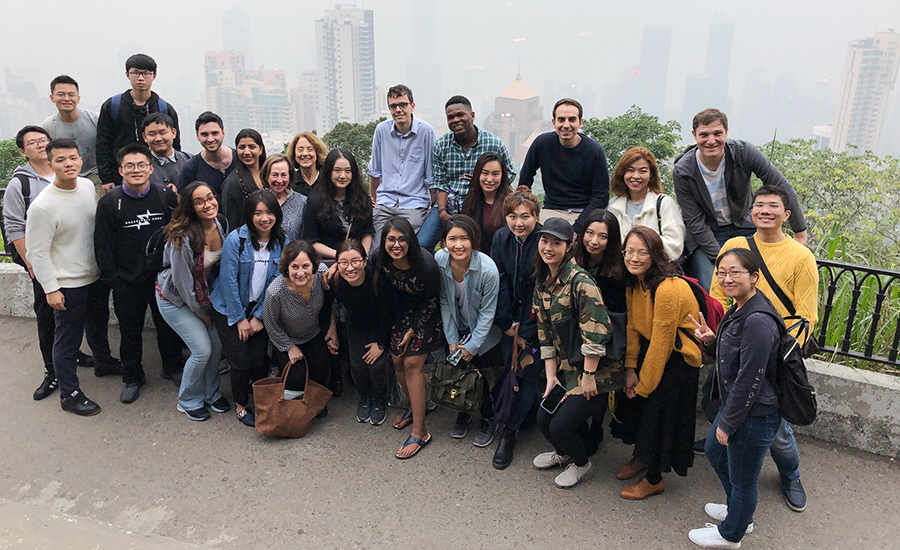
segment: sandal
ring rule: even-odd
[[[240,422],[249,427],[255,427],[255,419],[253,413],[247,408],[243,408],[237,413],[237,417]]]
[[[429,433],[424,440],[417,438],[410,434],[400,449],[395,454],[395,458],[403,460],[414,457],[423,448],[430,443],[432,437]],[[398,453],[410,445],[416,445],[419,447],[411,454],[406,456],[402,456]]]
[[[413,419],[412,411],[408,408],[403,415],[398,415],[394,420],[392,424],[393,428],[400,430],[408,426],[412,423]]]

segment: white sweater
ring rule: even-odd
[[[26,226],[27,259],[32,265],[35,276],[46,293],[65,288],[76,288],[86,286],[98,280],[99,270],[95,260],[93,239],[96,210],[95,187],[89,179],[78,177],[75,190],[66,190],[50,185],[35,198],[29,208]]]
[[[642,205],[642,210],[633,221],[626,213],[627,196],[616,196],[610,200],[607,209],[616,217],[620,227],[622,238],[635,226],[642,226],[650,228],[659,234],[659,223],[661,220],[662,230],[661,236],[666,253],[671,260],[676,261],[681,255],[684,247],[685,227],[679,206],[673,198],[663,194],[661,206],[660,220],[657,215],[656,208],[658,194],[649,190]]]

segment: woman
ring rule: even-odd
[[[689,317],[699,318],[699,304],[688,282],[682,278],[680,267],[667,256],[661,239],[654,229],[636,226],[626,235],[624,255],[629,287],[626,291],[628,314],[626,366],[626,395],[637,403],[629,411],[637,417],[630,420],[637,426],[633,458],[618,471],[617,478],[621,480],[631,479],[647,468],[646,476],[621,491],[620,496],[633,501],[662,493],[666,488],[661,474],[672,470],[684,477],[692,465],[699,367],[701,363],[701,352],[693,337],[693,326]]]
[[[281,154],[276,154],[267,158],[262,169],[262,178],[279,203],[282,211],[282,229],[288,241],[300,240],[302,234],[303,218],[308,202],[307,197],[296,192],[291,187],[293,174],[288,157]]]
[[[357,410],[357,419],[360,423],[369,421],[373,425],[381,425],[385,420],[387,396],[390,380],[390,369],[389,354],[384,352],[390,342],[390,318],[387,311],[387,305],[377,291],[376,267],[366,263],[367,253],[358,241],[349,238],[339,245],[337,251],[337,262],[338,276],[332,279],[330,286],[334,295],[346,311],[347,341],[351,376],[360,394],[360,400]]]
[[[274,360],[278,367],[284,367],[289,362],[293,365],[286,384],[286,398],[299,397],[305,386],[306,372],[297,362],[305,358],[309,371],[309,378],[324,386],[328,383],[329,351],[336,352],[336,347],[331,341],[332,326],[324,331],[331,317],[331,300],[326,299],[322,281],[325,269],[312,245],[305,241],[291,241],[284,247],[278,267],[281,274],[269,285],[265,295],[263,319],[270,341],[275,349]],[[319,416],[327,415],[327,408]]]
[[[479,185],[470,185],[466,196],[461,208],[461,213],[474,219],[480,228],[482,237],[479,250],[486,254],[490,254],[493,237],[497,230],[505,225],[503,206],[505,198],[512,192],[506,165],[501,156],[494,152],[486,152],[479,157],[473,170],[473,174]]]
[[[304,215],[304,238],[313,243],[320,258],[334,260],[338,245],[344,240],[350,238],[360,241],[366,251],[370,250],[374,233],[373,210],[370,197],[363,184],[362,178],[356,159],[350,151],[345,149],[334,149],[327,156],[321,172],[319,181],[310,195],[310,203]]]
[[[522,351],[527,350],[529,359],[520,363],[523,369],[516,398],[516,421],[503,427],[492,463],[495,468],[504,469],[512,462],[518,430],[539,400],[539,376],[545,366],[540,356],[536,321],[532,313],[534,286],[534,268],[541,225],[538,221],[540,214],[540,204],[537,198],[527,190],[513,192],[507,196],[503,204],[506,226],[499,229],[494,236],[490,255],[497,267],[500,279],[495,323],[502,330],[501,345],[504,366],[510,365],[513,355],[519,358]]]
[[[215,412],[224,413],[230,410],[230,402],[220,394],[218,365],[221,355],[221,343],[210,317],[209,287],[215,277],[227,228],[223,227],[224,219],[218,217],[218,202],[212,189],[203,182],[193,182],[184,189],[170,221],[163,231],[166,242],[163,253],[163,270],[157,275],[156,298],[159,310],[166,322],[181,338],[192,353],[185,364],[176,407],[194,421],[203,421],[210,418],[209,405]]]
[[[607,208],[616,217],[623,235],[638,226],[651,228],[661,236],[667,256],[671,261],[678,261],[684,248],[685,228],[680,209],[674,199],[664,194],[655,155],[646,147],[633,147],[625,152],[618,163],[610,183],[610,192],[614,195]]]
[[[222,188],[222,212],[228,221],[229,228],[236,229],[246,222],[241,217],[244,210],[244,200],[253,192],[266,187],[265,179],[260,177],[260,170],[266,159],[266,152],[262,137],[256,130],[245,128],[238,133],[235,139],[236,152],[239,162],[234,171],[225,178]]]
[[[293,186],[294,190],[307,197],[318,179],[319,171],[324,163],[329,150],[319,137],[310,132],[302,132],[295,135],[288,146],[287,150],[291,159],[291,166],[296,173],[295,182]]]
[[[482,373],[485,387],[484,397],[480,411],[481,417],[480,429],[472,443],[478,447],[487,447],[494,439],[493,413],[490,389],[496,383],[502,363],[502,354],[499,346],[501,331],[494,323],[499,289],[499,275],[495,265],[488,255],[478,251],[478,246],[481,241],[480,231],[474,220],[462,214],[452,215],[445,225],[441,241],[442,248],[434,256],[441,272],[440,306],[443,329],[449,349],[448,356],[462,347],[461,360],[472,365]],[[466,436],[470,413],[459,413],[450,433],[451,437],[461,439]]]
[[[706,513],[721,524],[689,531],[689,538],[699,546],[719,548],[738,548],[744,535],[753,530],[753,517],[758,501],[758,481],[763,461],[781,423],[776,394],[770,382],[775,376],[780,337],[780,316],[767,297],[756,289],[759,273],[759,266],[753,254],[746,249],[731,249],[721,254],[716,261],[716,278],[727,296],[733,300],[733,304],[718,326],[718,334],[713,333],[702,316],[695,322],[695,337],[702,341],[705,350],[717,356],[715,376],[721,400],[720,408],[706,440],[705,455],[722,482],[726,495],[726,504],[708,503],[705,507]]]
[[[562,488],[574,487],[591,472],[585,435],[581,428],[589,418],[603,418],[609,401],[600,394],[623,388],[624,373],[620,363],[602,364],[608,338],[609,322],[606,308],[599,290],[589,274],[575,263],[572,250],[574,233],[570,224],[562,218],[549,218],[539,232],[538,256],[535,260],[535,283],[534,300],[540,345],[547,381],[543,397],[547,397],[558,383],[567,390],[563,401],[553,413],[541,406],[537,418],[540,429],[555,450],[539,454],[533,461],[534,468],[547,469],[568,464],[565,470],[555,478],[555,484]],[[568,317],[570,323],[578,322],[578,340],[569,345],[580,345],[584,365],[578,366],[569,363],[570,349],[565,349],[556,324]]]
[[[249,222],[227,236],[222,250],[220,276],[216,279],[211,296],[213,321],[231,366],[231,386],[238,419],[247,426],[255,426],[254,414],[248,409],[252,382],[266,377],[268,373],[267,347],[269,338],[262,321],[263,317],[265,290],[278,274],[278,265],[285,239],[281,226],[282,211],[273,194],[266,189],[252,192],[245,202],[243,218]]]
[[[426,382],[423,368],[428,353],[440,348],[443,344],[439,304],[441,281],[440,269],[431,254],[420,248],[415,232],[407,219],[398,216],[389,219],[384,226],[380,246],[373,256],[373,263],[380,271],[378,291],[388,308],[391,329],[390,336],[391,354],[397,380],[410,401],[410,409],[395,418],[392,424],[395,429],[402,429],[412,424],[411,433],[395,454],[397,459],[408,459],[414,456],[431,441],[431,435],[427,432],[425,424],[426,400]]]

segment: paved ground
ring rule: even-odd
[[[404,435],[387,425],[376,427],[356,423],[353,389],[330,404],[331,414],[303,440],[271,440],[239,424],[232,414],[214,416],[213,420],[196,424],[175,410],[175,387],[158,377],[158,361],[147,338],[149,383],[139,401],[126,407],[117,401],[121,381],[94,378],[89,370],[80,369],[83,390],[105,408],[99,416],[85,419],[61,412],[56,396],[38,403],[30,397],[41,376],[33,321],[0,317],[0,377],[7,381],[0,398],[4,418],[0,427],[0,548],[70,549],[291,548],[456,548],[658,548],[689,549],[687,530],[705,525],[704,503],[724,498],[716,477],[701,456],[687,478],[667,476],[668,492],[643,502],[629,502],[617,497],[623,483],[614,479],[615,470],[628,458],[628,448],[608,439],[594,458],[595,478],[570,492],[554,488],[551,473],[532,470],[529,459],[548,448],[535,428],[523,434],[513,466],[499,473],[489,465],[493,449],[479,449],[447,436],[453,415],[442,410],[427,417],[435,441],[417,457],[405,463],[392,458]],[[899,547],[900,465],[888,459],[801,437],[803,479],[811,498],[808,511],[793,514],[782,502],[772,461],[765,464],[755,532],[744,539],[745,549],[809,548],[860,549]]]

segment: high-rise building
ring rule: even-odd
[[[216,113],[221,117],[227,129],[232,132],[236,132],[242,128],[247,127],[249,120],[247,107],[243,92],[243,83],[245,67],[243,51],[205,51],[205,80],[207,109]]]
[[[435,0],[416,0],[412,5],[412,26],[415,36],[415,55],[411,55],[406,65],[407,79],[405,83],[413,92],[416,104],[416,115],[425,118],[444,118],[443,104],[446,99],[441,92],[441,64],[436,54],[435,9]]]
[[[223,49],[243,52],[245,61],[247,66],[254,66],[253,60],[252,39],[252,35],[248,16],[241,8],[233,4],[225,13],[222,18],[222,37]]]
[[[891,91],[897,78],[900,59],[900,33],[891,31],[879,32],[872,37],[850,42],[846,57],[840,94],[830,145],[833,150],[842,152],[850,145],[856,146],[860,152],[868,150],[877,151]]]
[[[618,83],[605,86],[601,106],[601,116],[618,116],[624,113],[633,105],[637,105],[643,111],[660,117],[664,116],[664,110],[672,30],[671,26],[645,26],[643,33],[640,61],[637,65],[623,70]]]
[[[318,85],[317,106],[317,130],[321,133],[327,132],[340,122],[367,123],[375,118],[376,110],[375,81],[374,21],[373,11],[346,5],[337,5],[334,10],[327,10],[323,18],[316,20],[317,66]]]
[[[696,113],[707,108],[717,108],[726,112],[730,109],[729,86],[729,74],[734,31],[734,24],[723,19],[721,15],[715,14],[709,29],[705,69],[704,73],[690,74],[686,80],[682,117],[683,126],[689,128],[691,120]]]
[[[299,81],[299,86],[291,89],[291,99],[294,115],[294,128],[295,132],[310,131],[316,127],[316,106],[317,78],[315,72],[309,71],[301,74]]]
[[[522,80],[521,74],[518,74],[513,82],[495,99],[494,110],[485,120],[484,129],[495,134],[504,142],[515,162],[515,166],[520,166],[523,161],[529,145],[541,128],[543,108],[539,97],[530,86]]]

